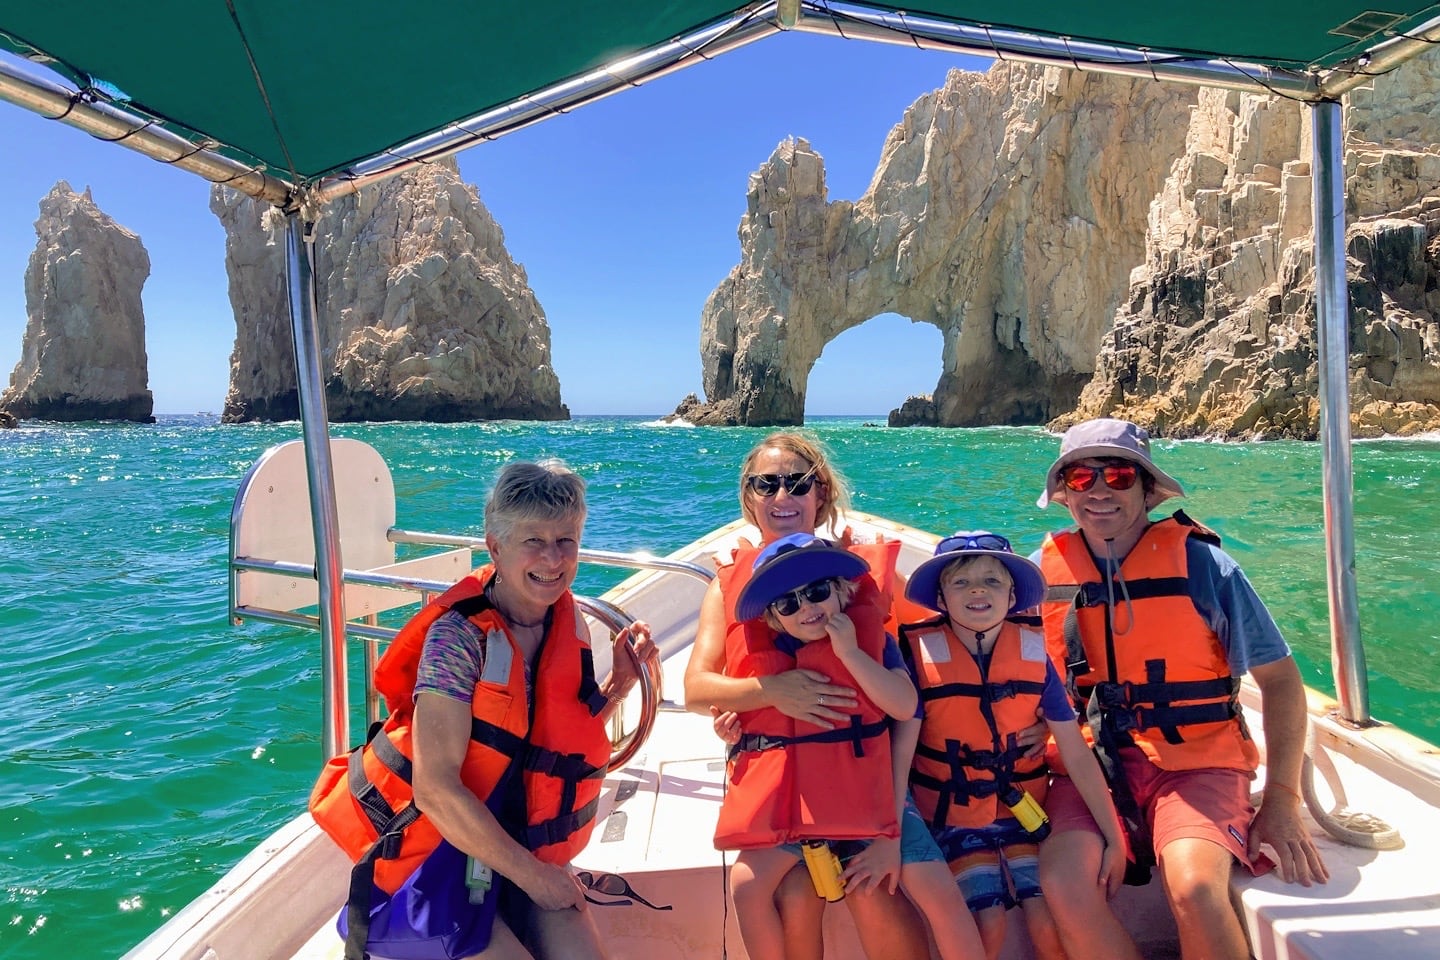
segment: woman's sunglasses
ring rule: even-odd
[[[790,616],[798,612],[804,601],[816,604],[826,601],[831,595],[834,581],[830,579],[813,582],[781,596],[769,603],[770,609],[779,616]]]
[[[1059,476],[1065,487],[1072,492],[1084,492],[1090,490],[1099,478],[1103,478],[1104,484],[1112,490],[1127,490],[1133,487],[1139,477],[1139,467],[1133,463],[1119,463],[1097,467],[1081,465],[1070,465],[1060,471]]]
[[[775,496],[782,487],[794,497],[804,496],[808,493],[817,479],[813,470],[803,473],[779,474],[751,474],[746,477],[746,483],[751,491],[766,499]]]
[[[631,899],[604,901],[594,899],[587,894],[585,900],[598,905],[613,905],[628,906],[633,901],[655,910],[673,910],[672,905],[657,906],[639,895],[624,877],[611,873],[593,873],[581,870],[574,875],[587,890],[613,897],[625,897]]]

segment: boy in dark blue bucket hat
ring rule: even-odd
[[[1045,598],[1046,584],[1038,565],[1014,552],[1007,538],[985,531],[960,531],[940,541],[933,557],[916,567],[906,586],[907,599],[940,612],[938,617],[902,626],[900,644],[919,691],[921,704],[918,743],[912,738],[913,758],[909,779],[914,798],[977,921],[987,957],[996,958],[1004,940],[1007,909],[1020,905],[1038,957],[1064,957],[1038,882],[1038,846],[1051,829],[1043,809],[1048,772],[1044,757],[1029,756],[1016,737],[1042,713],[1060,754],[1109,844],[1097,879],[1113,892],[1122,882],[1125,860],[1123,835],[1102,772],[1086,744],[1061,679],[1046,651],[1044,635],[1007,618],[1035,607]]]

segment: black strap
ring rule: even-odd
[[[598,811],[598,796],[580,808],[563,813],[537,824],[524,826],[520,840],[527,849],[536,850],[543,846],[561,842],[594,819]]]
[[[957,682],[925,688],[920,691],[920,696],[923,702],[950,697],[968,697],[987,701],[992,703],[999,700],[1013,698],[1022,694],[1040,695],[1044,689],[1044,682],[1018,679],[999,683],[995,682],[971,683]]]
[[[1160,679],[1142,684],[1103,682],[1092,687],[1088,703],[1106,717],[1115,730],[1127,734],[1135,730],[1159,728],[1169,743],[1177,744],[1185,741],[1179,727],[1198,724],[1226,722],[1241,715],[1238,699],[1239,680],[1231,676],[1192,681],[1165,681]],[[1152,676],[1163,675],[1164,660],[1147,662],[1147,670]],[[1204,700],[1208,702],[1174,704],[1186,700]]]
[[[405,829],[419,819],[421,812],[412,802],[391,819],[371,846],[352,869],[346,909],[347,927],[344,957],[348,960],[365,960],[369,929],[370,913],[376,861],[380,859],[394,859],[398,857]]]
[[[796,744],[850,742],[857,757],[864,756],[863,740],[889,734],[890,722],[888,718],[867,724],[862,723],[859,715],[850,715],[849,725],[813,733],[791,736],[771,734],[743,734],[729,752],[732,759],[741,752],[760,752]]]
[[[577,695],[580,702],[586,705],[592,717],[598,716],[608,703],[608,698],[601,692],[595,677],[593,654],[589,646],[581,649],[581,677]]]
[[[1133,739],[1128,732],[1122,732],[1105,719],[1095,697],[1091,696],[1087,711],[1087,721],[1094,739],[1093,751],[1109,786],[1121,824],[1127,835],[1132,857],[1127,863],[1124,878],[1125,885],[1142,886],[1148,884],[1156,861],[1152,835],[1147,820],[1140,809],[1124,771],[1120,758],[1120,750],[1123,745],[1133,745]]]
[[[950,806],[1003,793],[1011,784],[1048,777],[1049,767],[1042,763],[1034,771],[1015,773],[1015,764],[1028,752],[1017,744],[1015,734],[1010,734],[1005,750],[976,750],[956,740],[946,740],[944,751],[922,743],[916,746],[915,755],[944,765],[950,771],[946,777],[936,777],[911,769],[909,783],[935,792],[937,796],[931,827],[939,829],[945,826]],[[971,778],[970,771],[989,773],[987,777]]]

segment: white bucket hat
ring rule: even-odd
[[[1067,491],[1060,479],[1060,471],[1070,463],[1089,458],[1117,457],[1134,461],[1154,479],[1153,491],[1147,498],[1147,508],[1152,508],[1170,497],[1183,497],[1185,493],[1180,483],[1154,465],[1150,455],[1150,439],[1147,431],[1131,422],[1117,419],[1101,418],[1083,422],[1072,427],[1063,435],[1059,457],[1048,469],[1045,490],[1036,501],[1038,506],[1044,509],[1051,501],[1067,504]]]

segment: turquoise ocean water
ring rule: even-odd
[[[0,434],[0,620],[6,677],[0,703],[0,873],[0,958],[117,957],[212,883],[263,837],[299,812],[320,763],[318,644],[316,635],[275,626],[227,624],[226,561],[230,504],[244,470],[270,445],[298,437],[296,424],[225,426],[200,416],[165,418],[154,426],[32,424]],[[586,546],[668,552],[735,517],[738,460],[764,430],[658,427],[633,418],[582,418],[565,424],[337,425],[332,434],[368,441],[385,455],[394,474],[401,527],[475,534],[489,482],[511,458],[563,457],[589,479],[591,511]],[[1440,552],[1440,519],[1427,509],[1440,482],[1440,441],[1358,443],[1354,450],[1359,598],[1374,714],[1432,742],[1440,742]],[[1318,444],[1160,442],[1157,458],[1192,491],[1185,509],[1218,530],[1271,607],[1297,654],[1307,683],[1330,693]],[[856,489],[855,506],[938,532],[985,526],[1008,534],[1026,551],[1067,516],[1032,505],[1058,441],[1037,428],[869,429],[859,417],[812,421]],[[579,589],[598,594],[621,574],[583,573]]]

